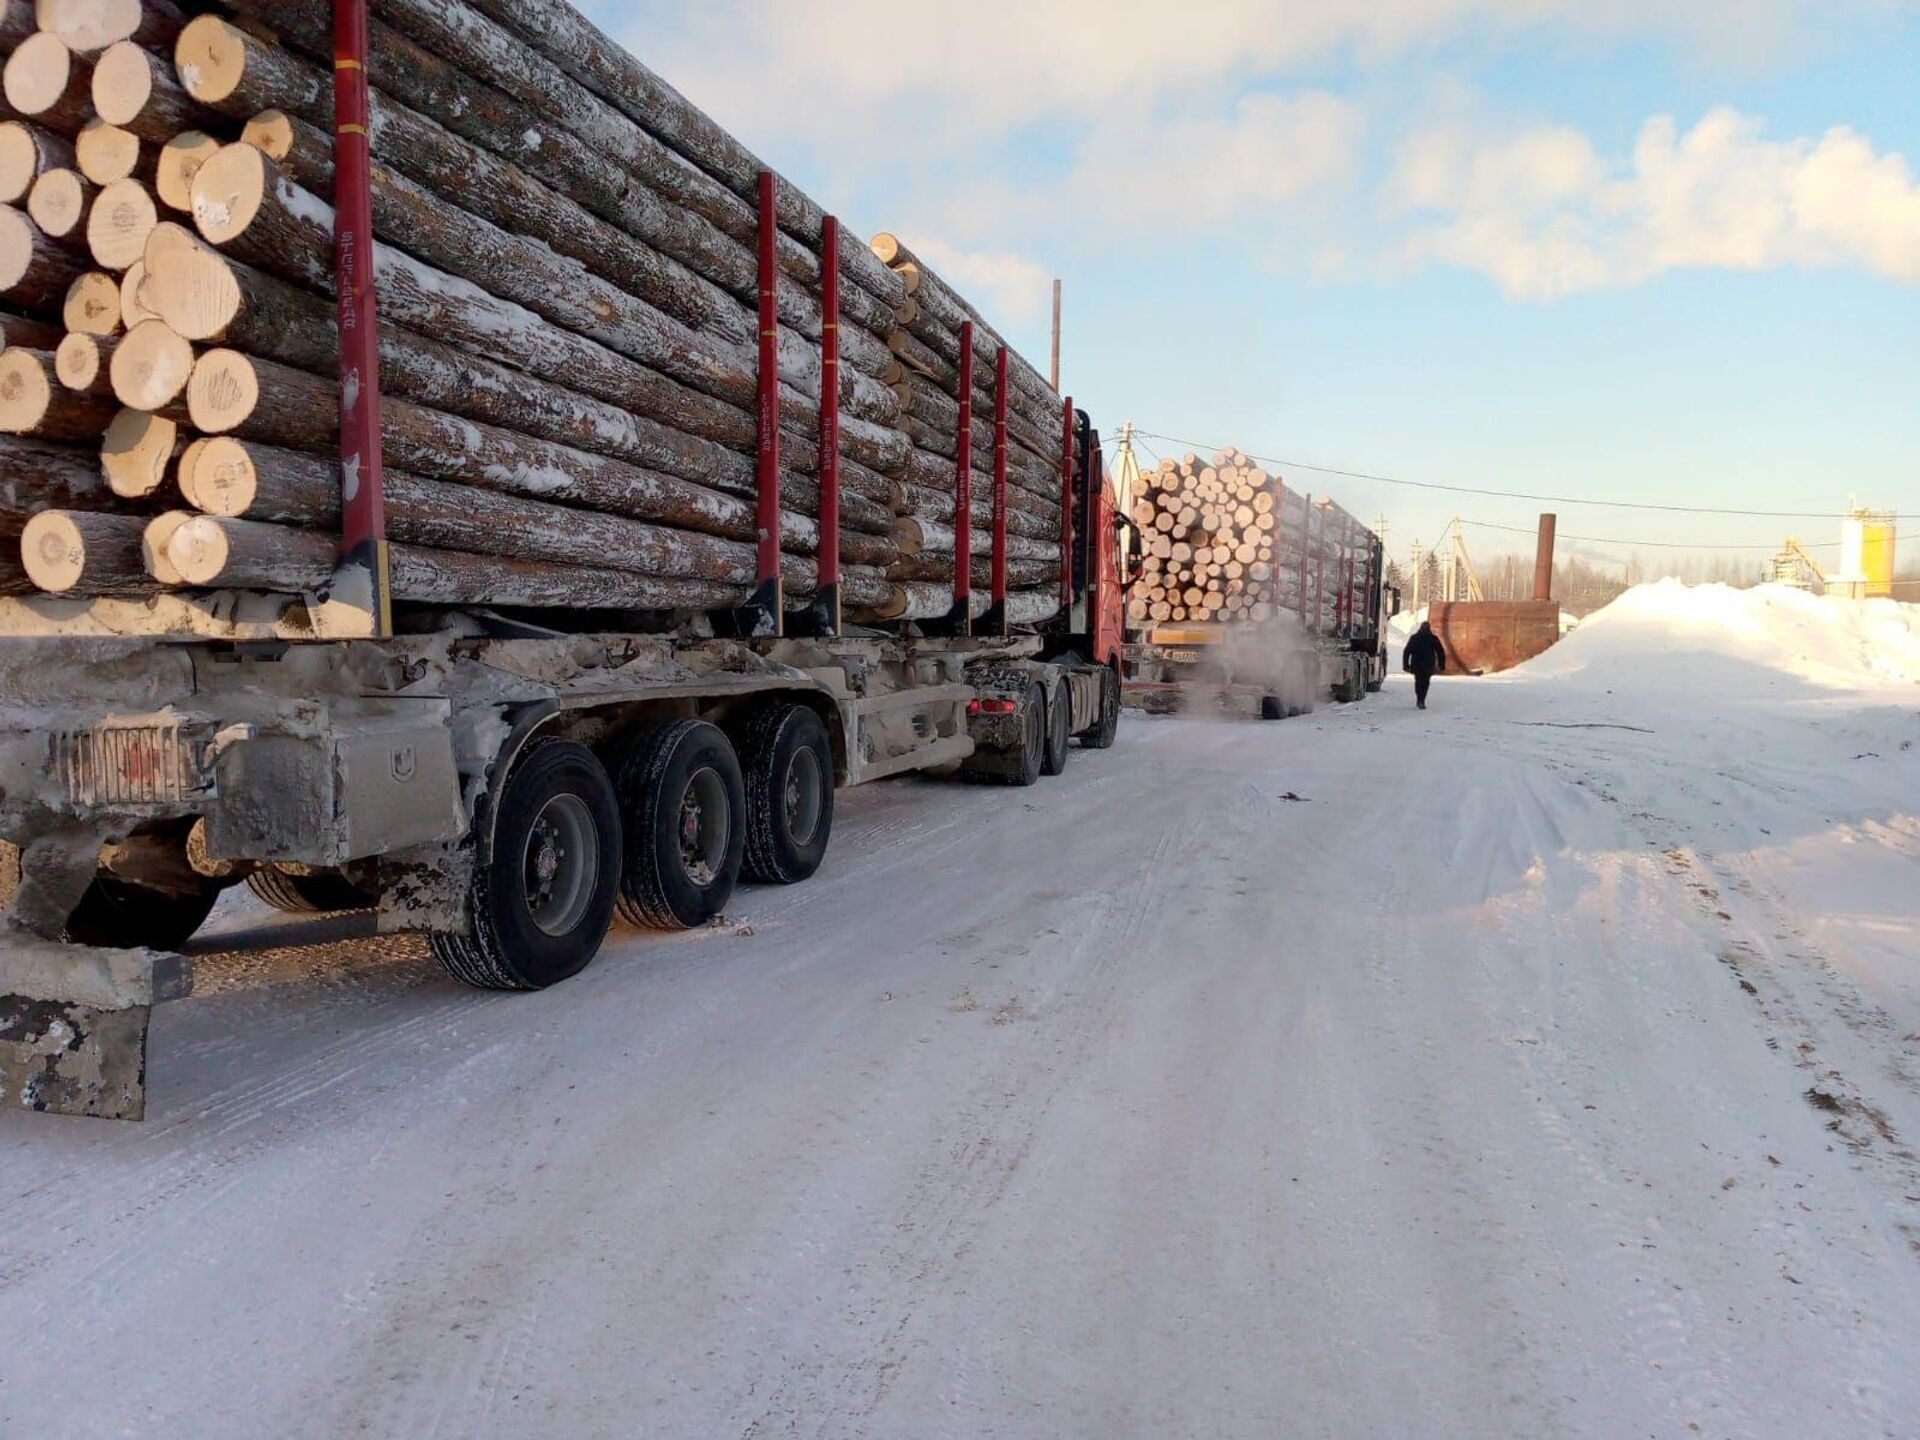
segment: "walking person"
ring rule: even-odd
[[[1403,652],[1403,668],[1414,675],[1417,708],[1424,711],[1433,675],[1446,669],[1446,652],[1438,636],[1433,633],[1430,622],[1422,622],[1417,630],[1410,638]]]

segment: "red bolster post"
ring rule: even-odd
[[[1073,596],[1073,486],[1075,477],[1074,404],[1072,397],[1066,397],[1063,406],[1063,430],[1061,460],[1062,481],[1060,559],[1061,565],[1060,594],[1062,607],[1070,625]]]
[[[784,632],[784,602],[781,569],[780,438],[776,240],[777,176],[770,170],[761,171],[758,180],[758,328],[756,518],[758,544],[755,589],[746,604],[734,613],[734,629],[744,637],[779,638]]]
[[[366,0],[333,0],[335,151],[335,274],[339,344],[340,444],[342,497],[341,554],[343,570],[362,573],[376,635],[392,634],[381,446],[380,390],[371,204]]]
[[[839,369],[840,359],[839,314],[839,226],[835,216],[823,219],[821,251],[821,386],[819,412],[817,594],[808,615],[810,631],[820,636],[837,636],[841,628],[840,578],[841,574],[840,537]]]
[[[995,365],[993,506],[991,577],[991,624],[987,627],[989,633],[1003,636],[1008,632],[1007,611],[1008,556],[1007,551],[1008,418],[1008,350],[1003,345],[997,349]]]
[[[973,321],[962,321],[959,340],[959,371],[957,383],[958,415],[956,435],[956,473],[955,477],[953,605],[945,621],[938,628],[946,633],[963,636],[971,634],[971,497],[973,353]]]

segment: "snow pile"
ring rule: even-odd
[[[1728,698],[1742,698],[1797,682],[1826,690],[1857,690],[1920,682],[1920,606],[1887,600],[1856,601],[1814,596],[1788,586],[1770,585],[1743,590],[1721,585],[1688,586],[1671,579],[1632,589],[1566,635],[1560,644],[1514,673],[1577,682],[1583,687],[1626,688],[1685,694],[1709,682]]]

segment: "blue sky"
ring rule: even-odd
[[[879,0],[601,0],[595,18],[788,176],[861,230],[891,229],[935,263],[1044,367],[1049,276],[1066,280],[1065,385],[1107,431],[1129,418],[1145,429],[1307,462],[1449,484],[1725,507],[1836,512],[1852,497],[1908,512],[1906,561],[1920,558],[1920,12],[1912,0],[1291,0],[1131,0],[904,6]],[[1318,477],[1302,470],[1289,479],[1391,523],[1394,550],[1437,536],[1449,516],[1528,527],[1540,506]],[[1789,530],[1816,544],[1837,539],[1838,521],[1683,517],[1560,506],[1563,533],[1707,544],[1755,543],[1757,561]],[[1486,530],[1469,536],[1484,554],[1518,543]]]

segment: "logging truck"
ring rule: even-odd
[[[1238,450],[1222,450],[1208,462],[1192,454],[1138,475],[1129,521],[1139,580],[1132,589],[1125,656],[1128,705],[1159,713],[1217,710],[1277,719],[1305,712],[1321,699],[1354,702],[1383,685],[1387,670],[1386,621],[1394,602],[1384,582],[1384,548],[1377,536],[1330,499],[1294,491]]]
[[[616,913],[641,926],[687,929],[721,916],[738,881],[805,881],[822,863],[831,836],[835,789],[916,771],[1023,787],[1065,769],[1072,746],[1109,748],[1119,722],[1124,593],[1118,526],[1092,427],[1076,415],[1071,500],[1062,499],[1070,557],[1064,609],[1033,626],[961,586],[951,615],[915,626],[765,637],[713,635],[709,625],[563,635],[493,610],[434,611],[431,629],[381,638],[306,643],[265,620],[264,598],[238,594],[173,602],[169,638],[113,634],[167,601],[0,601],[0,820],[12,896],[0,986],[0,1094],[30,1108],[137,1118],[142,1113],[147,1008],[191,989],[190,962],[179,954],[225,888],[241,883],[285,911],[375,908],[380,932],[424,931],[446,971],[471,986],[530,991],[570,978],[593,960]]]

